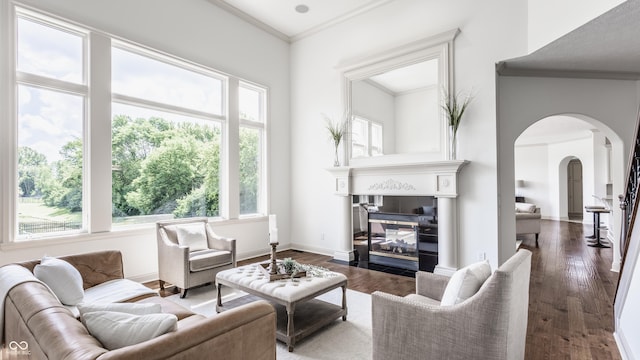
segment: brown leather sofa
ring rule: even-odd
[[[31,359],[209,359],[217,357],[228,359],[276,359],[276,321],[274,308],[265,301],[259,301],[226,311],[210,318],[199,315],[157,295],[153,295],[129,300],[129,302],[153,302],[161,304],[162,311],[175,314],[178,319],[177,330],[138,344],[110,351],[104,348],[98,340],[91,336],[83,324],[49,292],[43,284],[36,282],[26,282],[13,287],[6,296],[4,311],[4,344],[27,342]],[[103,251],[92,253],[60,257],[78,269],[82,276],[85,289],[109,280],[123,278],[122,256],[119,251]],[[39,260],[19,264],[32,271]]]

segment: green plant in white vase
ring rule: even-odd
[[[332,121],[329,117],[323,114],[326,124],[326,128],[328,131],[330,136],[330,140],[333,142],[335,151],[334,166],[340,166],[338,151],[340,144],[346,135],[348,126],[348,122],[344,120],[340,120],[336,122]]]
[[[457,131],[461,122],[462,117],[473,98],[470,92],[464,93],[460,92],[452,94],[444,90],[444,102],[442,108],[445,112],[448,121],[450,136],[450,148],[449,157],[451,160],[455,160],[457,156]]]

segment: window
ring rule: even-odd
[[[25,240],[81,233],[102,232],[132,224],[149,223],[168,218],[202,216],[232,219],[266,213],[266,159],[267,89],[236,77],[138,45],[49,16],[15,6],[12,12],[0,14],[7,19],[16,40],[0,44],[8,59],[6,73],[15,73],[15,82],[0,84],[8,95],[0,108],[9,120],[0,124],[2,144],[11,144],[1,158],[12,166],[1,166],[3,193],[11,192],[8,215],[3,214],[1,231],[5,241]],[[231,109],[228,93],[232,95],[237,104]],[[110,197],[112,207],[105,209]]]
[[[383,155],[383,130],[382,125],[362,117],[358,116],[354,116],[351,123],[352,155],[353,158],[360,157],[365,157]]]
[[[222,108],[224,78],[186,68],[187,64],[170,63],[134,48],[112,47],[112,88],[114,101],[112,107],[112,216],[114,225],[151,222],[164,219],[199,216],[215,217],[220,215],[219,199]]]
[[[265,90],[245,83],[240,83],[239,88],[240,145],[239,148],[240,153],[239,166],[240,198],[240,215],[256,214],[262,211],[263,207],[260,202],[263,196],[261,196],[263,184],[263,163],[265,102]]]
[[[84,65],[86,36],[76,30],[42,18],[35,19],[24,13],[17,14],[16,64],[17,98],[17,197],[16,214],[18,226],[17,240],[30,239],[47,235],[83,231],[84,227],[84,142],[85,105],[87,101],[86,72]]]

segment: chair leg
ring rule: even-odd
[[[536,248],[540,247],[539,246],[538,241],[539,236],[539,233],[537,233],[535,234],[535,238]]]
[[[184,299],[186,297],[187,291],[188,289],[185,288],[181,290],[181,293],[180,298]]]
[[[161,290],[164,290],[165,281],[161,280],[159,280],[159,285]]]

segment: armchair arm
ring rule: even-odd
[[[494,321],[487,321],[491,316],[484,313],[488,311],[482,307],[489,304],[482,302],[467,301],[453,306],[444,307],[421,303],[386,293],[374,292],[372,296],[372,316],[373,360],[394,359],[412,360],[410,359],[470,359],[477,358],[479,349],[482,349],[482,357],[489,359],[504,359],[504,338],[498,340],[495,334],[501,332]]]
[[[416,294],[428,297],[432,299],[440,301],[450,278],[446,276],[434,274],[429,272],[420,271],[416,273]]]
[[[232,238],[224,237],[216,234],[211,228],[208,223],[206,226],[207,238],[208,244],[210,248],[218,250],[225,250],[231,252],[233,260],[233,266],[236,267],[236,239]]]
[[[159,279],[170,282],[179,287],[184,287],[184,280],[189,271],[189,247],[181,246],[170,241],[168,238],[165,230],[161,228],[158,231],[158,257]]]

